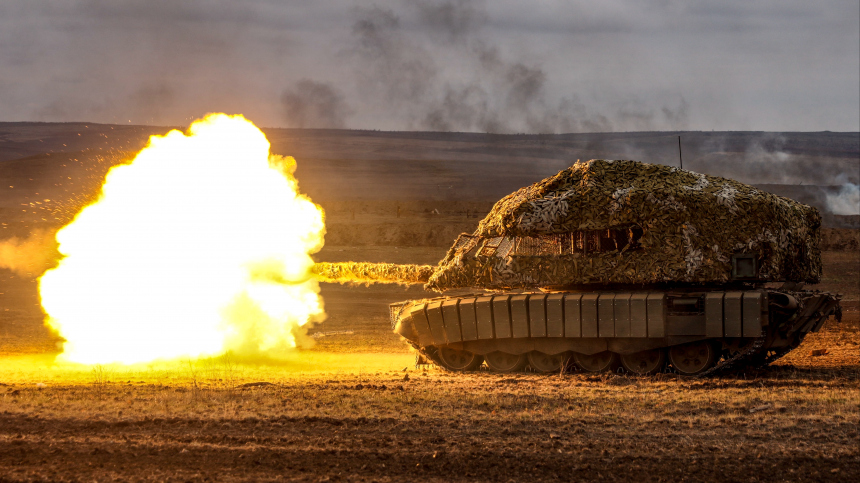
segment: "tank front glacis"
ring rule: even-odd
[[[500,200],[472,235],[463,234],[440,263],[425,287],[439,291],[457,288],[515,289],[592,284],[659,284],[672,283],[723,284],[737,279],[752,282],[781,281],[816,283],[821,279],[820,243],[820,216],[816,209],[735,181],[665,166],[629,161],[594,160],[577,164],[549,178],[522,189]]]

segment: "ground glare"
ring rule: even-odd
[[[46,383],[32,384],[37,374],[21,368],[3,390],[0,406],[0,466],[8,479],[69,479],[86,478],[197,479],[400,479],[419,477],[431,480],[472,479],[607,479],[648,476],[676,479],[774,480],[857,476],[858,379],[856,366],[833,369],[784,365],[763,371],[703,380],[664,375],[644,378],[615,375],[455,374],[434,370],[384,368],[408,363],[408,355],[389,356],[383,363],[369,359],[354,361],[352,356],[341,361],[326,358],[321,364],[356,361],[355,369],[308,372],[237,366],[224,360],[126,370],[117,368],[54,369]]]

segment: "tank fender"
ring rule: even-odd
[[[839,298],[829,296],[819,313],[821,314],[817,322],[810,331],[813,332],[818,332],[831,315],[836,315],[837,322],[841,322],[841,306]]]
[[[411,341],[418,341],[418,337],[413,326],[412,318],[407,316],[398,320],[395,325],[394,332]]]

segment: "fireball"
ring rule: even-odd
[[[270,155],[267,137],[245,117],[212,114],[191,124],[186,134],[175,129],[163,136],[154,136],[130,164],[114,167],[107,175],[98,201],[84,209],[56,235],[63,258],[57,267],[41,276],[39,289],[48,324],[65,339],[63,358],[80,363],[134,363],[165,359],[211,357],[229,351],[251,355],[272,355],[294,346],[298,327],[324,317],[317,282],[311,277],[312,255],[323,246],[324,222],[322,209],[298,192],[293,159]]]

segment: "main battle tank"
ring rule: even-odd
[[[831,314],[841,319],[840,295],[803,289],[820,281],[820,216],[816,209],[732,180],[664,166],[624,160],[593,160],[577,164],[500,200],[472,234],[462,234],[436,267],[386,264],[318,264],[316,270],[322,280],[424,283],[427,289],[451,294],[443,297],[394,303],[389,307],[393,329],[417,349],[424,359],[453,371],[475,370],[484,363],[494,371],[559,371],[571,365],[592,372],[624,370],[644,375],[670,369],[683,375],[704,375],[728,368],[768,364],[798,346],[807,333],[817,331]],[[479,288],[481,293],[463,294]]]

